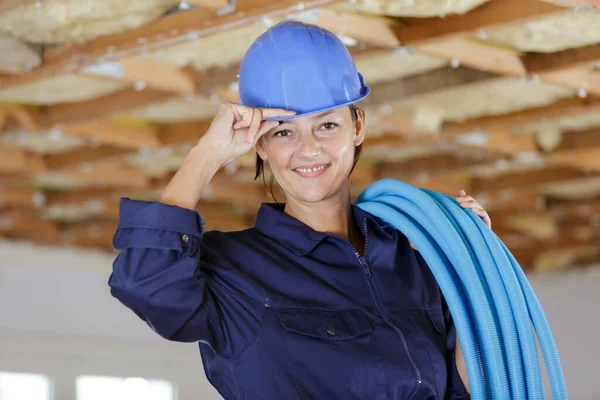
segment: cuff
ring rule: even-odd
[[[127,198],[121,198],[120,203],[119,219],[117,230],[137,228],[148,229],[154,229],[177,232],[183,234],[198,236],[201,234],[204,221],[198,212],[180,207],[157,202],[153,202],[138,200],[134,200]]]

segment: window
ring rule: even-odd
[[[77,378],[76,384],[77,400],[130,400],[134,399],[155,400],[175,400],[173,385],[169,382],[162,380],[148,380],[141,378],[132,377],[128,378],[97,376],[81,376]]]
[[[51,400],[51,394],[50,379],[43,375],[23,373],[0,372],[0,400]]]

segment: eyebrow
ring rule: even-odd
[[[311,118],[313,121],[335,113],[335,110],[329,110],[312,116]],[[284,121],[280,121],[280,125],[282,125],[288,123],[293,123],[289,120],[282,120]]]

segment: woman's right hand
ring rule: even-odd
[[[208,130],[199,142],[208,147],[215,157],[219,158],[221,166],[228,164],[247,152],[253,147],[262,135],[279,125],[279,121],[265,121],[265,119],[295,115],[295,112],[282,109],[270,108],[252,108],[231,102],[225,102],[219,109]]]

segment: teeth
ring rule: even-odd
[[[318,171],[323,169],[326,168],[326,165],[322,165],[322,166],[315,168],[296,168],[295,170],[299,172],[305,173],[309,173]]]

